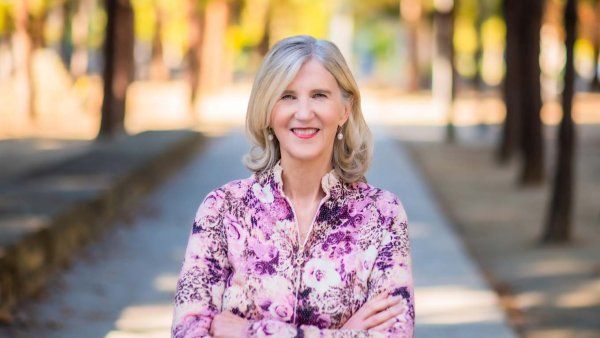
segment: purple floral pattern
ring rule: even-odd
[[[191,230],[176,290],[172,330],[172,337],[210,337],[209,330],[212,319],[218,313],[227,310],[250,321],[248,337],[412,337],[415,317],[412,272],[406,213],[398,197],[390,192],[362,182],[351,184],[344,183],[333,170],[322,177],[321,185],[325,194],[304,244],[299,242],[295,215],[289,201],[283,194],[281,165],[279,161],[273,168],[252,174],[249,178],[229,182],[207,194],[198,208]],[[403,312],[395,318],[395,323],[385,332],[341,329],[344,323],[368,300],[384,290],[402,296]]]

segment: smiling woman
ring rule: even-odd
[[[367,184],[364,174],[370,164],[372,150],[371,135],[362,115],[359,91],[350,71],[337,47],[330,42],[306,36],[295,36],[280,41],[268,53],[255,80],[248,106],[246,126],[254,146],[243,162],[254,172],[250,177],[229,182],[209,193],[199,206],[192,226],[175,296],[172,337],[412,337],[415,317],[413,285],[407,215],[399,198],[391,192]]]
[[[292,161],[317,161],[327,164],[332,154],[332,141],[338,131],[347,120],[351,109],[351,101],[345,99],[335,79],[320,62],[312,58],[303,64],[291,83],[287,87],[275,104],[271,114],[271,128],[279,141],[279,149],[281,157],[285,157]]]

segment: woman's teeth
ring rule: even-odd
[[[291,130],[296,134],[301,135],[310,135],[315,133],[319,130],[315,128],[307,128],[297,129],[295,128]]]

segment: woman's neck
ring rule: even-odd
[[[330,162],[317,161],[311,162],[289,160],[282,157],[281,163],[282,169],[283,190],[285,195],[292,200],[303,204],[321,200],[325,196],[325,192],[321,190],[321,178],[333,168]]]

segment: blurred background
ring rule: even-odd
[[[333,41],[341,50],[360,85],[365,116],[376,135],[386,135],[406,151],[406,157],[431,188],[432,196],[495,294],[511,328],[521,337],[600,337],[600,80],[600,0],[571,0],[329,0],[0,0],[0,238],[0,321],[8,325],[4,332],[15,336],[46,335],[57,327],[58,318],[28,332],[35,310],[14,310],[43,289],[49,276],[57,276],[49,266],[61,266],[102,230],[69,230],[69,243],[57,242],[52,229],[56,224],[85,223],[85,217],[116,217],[124,212],[118,201],[130,199],[129,187],[148,192],[167,176],[131,185],[117,177],[98,177],[112,171],[139,177],[163,171],[202,149],[222,150],[214,140],[242,133],[246,107],[254,75],[272,44],[289,35],[306,34]],[[116,204],[92,211],[76,221],[56,220],[67,211],[108,190]],[[215,187],[226,178],[206,174],[206,187]],[[183,217],[178,246],[189,221]],[[179,265],[182,248],[169,265]],[[52,177],[52,188],[38,182]],[[150,206],[137,214],[153,214]],[[185,209],[190,213],[198,196]],[[248,147],[242,141],[232,149]]]

